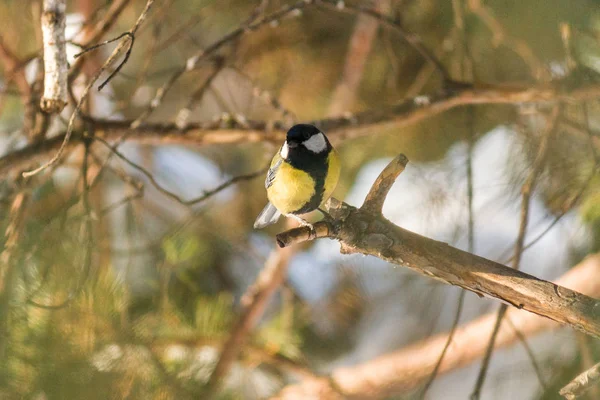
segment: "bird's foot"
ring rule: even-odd
[[[297,215],[291,214],[287,216],[291,217],[297,221],[300,225],[301,226],[308,227],[310,230],[310,236],[313,240],[316,236],[316,231],[313,225],[309,222]]]
[[[299,216],[294,214],[290,214],[287,216],[291,217],[297,221],[301,226],[305,226],[311,228],[311,230],[314,230],[314,228],[312,224]]]

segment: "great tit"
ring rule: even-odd
[[[297,219],[304,224],[308,223],[298,216],[315,210],[329,198],[337,184],[340,172],[340,163],[337,153],[333,148],[324,133],[314,126],[307,124],[298,124],[289,129],[285,142],[278,152],[273,158],[266,176],[265,185],[269,202],[258,216],[254,224],[255,229],[262,228],[277,221],[281,214]]]

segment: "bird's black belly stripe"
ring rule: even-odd
[[[318,208],[322,201],[325,188],[325,177],[328,166],[326,161],[325,171],[320,171],[320,173],[311,175],[316,182],[315,187],[315,193],[311,197],[308,203],[298,210],[291,213],[293,214],[302,214],[307,213],[314,210]]]
[[[325,188],[325,182],[328,169],[328,160],[329,150],[318,155],[313,153],[306,154],[295,154],[285,161],[289,163],[294,167],[308,172],[315,181],[315,191],[308,202],[301,208],[292,212],[292,214],[301,214],[310,212],[318,208],[322,201]],[[302,150],[298,153],[304,152]]]

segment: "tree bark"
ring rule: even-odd
[[[572,327],[594,337],[600,337],[600,301],[590,297],[492,261],[411,232],[395,225],[383,217],[381,210],[385,198],[394,181],[408,161],[404,155],[399,155],[382,172],[371,189],[362,207],[358,209],[336,200],[330,200],[328,210],[334,221],[318,221],[313,228],[304,226],[278,234],[277,241],[281,247],[320,237],[328,237],[340,241],[342,253],[358,253],[374,256],[391,263],[407,267],[422,274],[452,285],[458,286],[482,296],[492,297],[517,308],[526,310]]]
[[[67,81],[68,73],[68,67],[66,53],[65,26],[66,16],[65,17],[66,5],[65,0],[44,0],[43,12],[41,21],[43,38],[44,66],[44,92],[40,104],[41,109],[48,113],[59,113],[66,106],[68,99]]]

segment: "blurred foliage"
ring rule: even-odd
[[[240,298],[258,275],[269,248],[249,227],[266,200],[261,179],[241,183],[201,206],[186,208],[167,200],[147,185],[145,196],[103,217],[97,212],[131,189],[119,182],[118,171],[134,176],[135,172],[118,163],[89,193],[95,211],[93,268],[81,286],[85,211],[79,197],[81,154],[74,153],[54,176],[36,185],[17,257],[18,280],[12,289],[10,315],[0,315],[9,322],[7,360],[0,361],[0,398],[46,399],[181,399],[202,392],[240,310]],[[286,18],[277,26],[260,28],[219,52],[227,65],[192,111],[192,121],[210,120],[224,112],[241,114],[252,119],[278,120],[281,114],[253,94],[255,86],[266,89],[301,121],[324,117],[342,72],[356,16],[313,7],[297,18]],[[334,287],[312,304],[289,284],[271,302],[235,367],[237,380],[226,382],[222,399],[263,398],[295,378],[288,365],[328,369],[356,345],[363,312],[377,304],[355,277],[341,274]],[[129,61],[111,85],[111,94],[94,93],[94,101],[108,100],[103,117],[137,118],[167,77],[193,53],[209,45],[244,21],[259,2],[242,0],[156,1],[149,20],[142,26]],[[402,128],[389,124],[361,138],[334,143],[343,161],[343,173],[335,195],[343,199],[356,182],[359,170],[371,161],[404,152],[414,164],[440,162],[452,146],[470,139],[467,123],[472,116],[475,141],[497,126],[509,126],[520,132],[520,148],[514,149],[513,187],[507,188],[516,198],[539,143],[539,120],[508,104],[458,108]],[[485,3],[510,37],[525,41],[541,64],[561,75],[567,61],[558,26],[567,21],[573,28],[572,45],[577,62],[599,72],[600,59],[598,2],[592,1],[538,0],[525,2],[492,0]],[[427,65],[393,30],[380,29],[368,58],[352,112],[377,109],[403,100]],[[590,138],[560,129],[551,145],[548,167],[538,186],[553,217],[576,206],[571,203],[597,167],[590,159]],[[452,4],[437,0],[392,0],[390,14],[438,55],[455,77],[459,75],[462,56],[458,55]],[[495,33],[475,14],[465,16],[467,45],[474,65],[473,81],[488,83],[535,82],[530,65],[508,45],[494,42]],[[38,0],[5,0],[0,3],[0,35],[25,61],[39,54]],[[207,146],[193,150],[219,172],[217,180],[262,169],[275,149],[269,144]],[[209,75],[208,66],[182,76],[150,120],[170,122]],[[7,92],[0,102],[1,151],[22,144],[18,131],[25,113],[18,96]],[[593,249],[600,250],[600,182],[594,177],[581,197],[579,213],[594,232]],[[552,398],[558,387],[580,369],[579,361],[557,360],[555,385],[539,398]],[[69,13],[92,8],[91,22],[97,22],[113,2],[101,0],[69,0]],[[131,27],[146,1],[134,0],[105,38],[113,37]],[[169,167],[213,182],[203,164],[170,157]],[[127,153],[151,171],[161,164],[154,148],[141,145]],[[0,183],[0,229],[5,232],[9,215],[9,195],[18,187],[8,180]],[[569,104],[564,114],[581,126],[587,123],[579,105]],[[439,88],[440,78],[431,73],[417,93],[431,93]],[[421,316],[419,331],[433,331],[437,320],[433,312]],[[187,195],[218,186],[208,183],[202,188],[175,186]],[[92,64],[99,66],[109,53],[106,48],[96,52]],[[0,89],[5,90],[7,72],[0,62]],[[597,133],[599,111],[597,105],[589,109]],[[31,301],[48,306],[67,303],[54,311],[32,306]],[[286,3],[282,0],[269,1],[269,11]],[[416,303],[427,303],[413,292],[405,290]],[[266,230],[269,239],[281,225]],[[57,121],[58,130],[64,129],[64,121]],[[262,358],[251,356],[254,348]]]

